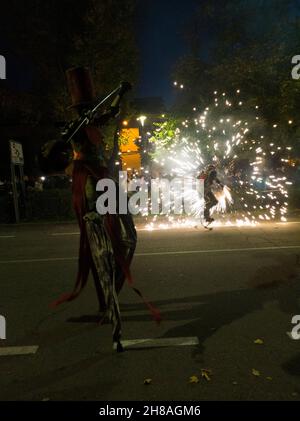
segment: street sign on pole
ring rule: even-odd
[[[15,219],[18,224],[20,220],[19,199],[19,195],[16,174],[15,167],[18,166],[20,171],[19,172],[19,185],[21,186],[24,181],[23,178],[23,170],[24,160],[22,144],[11,139],[9,142],[10,147],[11,167],[11,178],[13,198],[14,205]]]
[[[13,140],[10,140],[10,147],[11,159],[11,163],[15,165],[24,165],[24,160],[22,144]]]

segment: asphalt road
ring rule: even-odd
[[[97,302],[92,281],[76,301],[52,310],[47,306],[62,293],[71,290],[75,279],[78,242],[76,225],[31,225],[19,227],[1,227],[0,234],[0,312],[7,319],[7,340],[0,340],[0,347],[39,345],[38,351],[34,355],[12,356],[0,356],[0,400],[258,400],[300,400],[300,341],[293,340],[286,334],[292,330],[291,318],[300,312],[300,221],[285,224],[263,224],[256,228],[216,228],[211,232],[201,229],[186,229],[148,232],[140,229],[137,253],[133,265],[133,273],[136,285],[161,310],[163,321],[158,327],[152,320],[146,307],[127,285],[123,290],[120,297],[123,322],[123,340],[169,338],[198,338],[199,345],[159,347],[160,341],[154,343],[150,348],[130,349],[119,355],[112,350],[110,325],[97,325]],[[201,376],[201,369],[211,369],[210,382]],[[198,376],[199,383],[189,384],[190,376]],[[152,379],[151,385],[144,385],[144,379]],[[254,344],[258,338],[264,343]]]

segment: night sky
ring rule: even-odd
[[[185,42],[183,34],[183,28],[190,20],[197,4],[199,5],[199,0],[141,0],[138,12],[137,38],[141,52],[141,74],[138,89],[138,96],[162,96],[168,106],[172,101],[172,93],[175,89],[171,86],[173,81],[171,76],[173,68],[177,60],[188,51],[188,47]]]
[[[174,91],[172,84],[172,72],[177,61],[181,56],[188,52],[188,46],[184,38],[184,28],[192,17],[197,5],[199,5],[200,0],[139,0],[138,5],[136,32],[136,36],[140,53],[140,79],[137,88],[137,96],[141,97],[154,96],[159,96],[163,98],[167,106],[171,104]],[[4,40],[0,40],[0,46],[8,62],[8,71],[10,75],[8,83],[13,88],[21,91],[30,89],[32,82],[32,70],[29,63],[19,63],[17,58],[6,48]],[[18,69],[23,68],[22,78]]]

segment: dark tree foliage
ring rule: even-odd
[[[31,111],[36,122],[51,117],[62,117],[65,104],[69,102],[66,89],[64,72],[66,68],[75,65],[89,65],[92,69],[97,90],[99,95],[114,87],[120,80],[128,78],[134,81],[137,74],[137,52],[134,35],[134,22],[135,0],[89,0],[85,1],[65,0],[50,0],[46,1],[38,0],[12,0],[2,5],[0,20],[0,35],[6,51],[24,67],[24,72],[29,71],[31,78],[31,85],[24,90],[14,90],[12,81],[8,80],[6,87],[1,83],[1,93],[5,92],[12,97],[6,104],[10,106],[3,110],[4,115],[10,112],[9,108],[16,108],[10,111],[16,112],[16,118],[25,117]],[[22,79],[22,66],[14,77]],[[27,112],[24,111],[23,101],[27,101]]]
[[[179,96],[176,106],[176,111],[183,115],[189,113],[193,105],[207,105],[212,100],[213,92],[218,91],[233,93],[237,89],[241,89],[245,106],[251,108],[255,105],[259,105],[265,119],[270,123],[278,123],[286,127],[285,137],[293,137],[295,144],[298,138],[299,128],[297,123],[300,112],[300,82],[293,80],[291,76],[292,65],[291,60],[293,56],[300,53],[300,40],[299,36],[300,18],[300,11],[299,2],[295,0],[201,0],[199,6],[198,11],[186,29],[185,34],[190,46],[190,53],[178,62],[175,71],[175,77],[186,86],[186,90]],[[291,128],[286,126],[289,120],[295,121]]]
[[[7,81],[0,80],[0,127],[28,126],[33,128],[54,126],[56,122],[68,120],[74,116],[68,108],[70,100],[65,81],[65,70],[69,67],[80,65],[87,65],[91,67],[97,93],[100,96],[113,89],[123,78],[135,82],[137,75],[137,61],[138,53],[135,41],[135,29],[134,24],[136,0],[10,0],[1,4],[0,23],[0,53],[7,58]],[[47,139],[47,134],[44,134],[44,139],[38,139],[37,134],[32,132],[27,140],[25,149]],[[5,138],[10,134],[5,133]]]

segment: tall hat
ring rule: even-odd
[[[89,67],[80,67],[75,67],[71,68],[66,71],[66,78],[68,87],[72,102],[71,107],[90,105],[92,103],[96,100],[96,95],[94,86]]]

